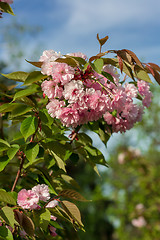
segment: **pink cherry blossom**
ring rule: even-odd
[[[86,93],[82,90],[84,89],[82,81],[78,80],[77,81],[73,80],[72,81],[68,83],[64,86],[64,90],[63,95],[66,100],[68,100],[69,103],[73,103],[77,101],[77,100],[81,100],[81,97]]]
[[[54,227],[49,225],[49,228],[51,236],[55,237],[56,235],[57,237],[56,228],[54,228]]]
[[[54,118],[55,117],[59,118],[60,113],[61,115],[62,110],[65,105],[65,102],[63,101],[59,101],[58,99],[54,99],[48,103],[46,107],[48,110],[48,112],[51,116],[52,117]]]
[[[58,205],[58,201],[57,200],[53,200],[49,202],[46,206],[46,208],[53,208]]]
[[[86,60],[87,60],[87,56],[84,54],[80,52],[75,52],[77,53],[72,53],[66,54],[70,56],[80,57]]]
[[[132,221],[132,225],[135,227],[141,228],[145,226],[146,226],[147,223],[146,222],[145,218],[142,216],[138,217],[137,219],[133,219]]]
[[[75,109],[70,108],[66,107],[62,109],[60,114],[59,117],[59,118],[63,124],[64,125],[68,127],[70,126],[77,127],[75,126],[79,125],[80,116],[79,115],[77,110]]]
[[[44,184],[38,184],[38,185],[33,187],[32,190],[33,191],[39,196],[39,200],[46,202],[46,201],[50,199],[50,195],[48,186]]]
[[[39,60],[39,61],[43,62],[50,61],[55,61],[56,59],[61,57],[62,56],[60,52],[58,53],[52,50],[45,50]]]
[[[53,79],[54,80],[55,80],[62,83],[63,85],[67,83],[72,79],[73,79],[75,71],[72,67],[65,63],[57,63],[53,65],[51,75]]]
[[[34,191],[30,190],[22,189],[18,194],[17,201],[18,205],[24,209],[36,209],[38,205],[37,204],[39,201],[39,197]]]

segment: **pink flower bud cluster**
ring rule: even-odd
[[[151,93],[149,90],[149,84],[141,80],[138,80],[137,85],[130,83],[126,83],[122,85],[119,81],[119,75],[114,67],[110,65],[105,65],[102,70],[106,74],[105,76],[97,73],[89,65],[85,71],[83,71],[78,67],[73,68],[66,63],[56,62],[56,58],[62,57],[60,53],[55,52],[52,50],[46,50],[40,58],[42,62],[41,73],[49,76],[48,80],[43,81],[42,85],[41,85],[44,96],[45,94],[49,98],[49,102],[46,107],[48,109],[48,113],[54,118],[55,117],[61,121],[64,126],[76,128],[79,125],[85,124],[91,121],[96,121],[102,118],[106,121],[107,124],[111,126],[113,132],[124,132],[132,128],[135,123],[141,120],[144,107],[149,107],[151,100]],[[79,53],[73,53],[68,55],[82,58],[86,60],[87,59],[86,55]],[[142,106],[136,104],[134,100],[139,94],[142,98]],[[107,78],[107,74],[111,75],[114,81],[111,81]]]
[[[41,207],[42,206],[38,205],[39,201],[43,201],[46,202],[50,199],[50,195],[48,186],[44,184],[39,185],[35,186],[30,190],[22,189],[18,194],[17,201],[18,205],[24,209],[30,209],[28,210],[36,209],[40,209]],[[58,204],[58,201],[56,200],[52,200],[54,201],[50,201],[46,206],[47,207],[53,208],[54,207]]]

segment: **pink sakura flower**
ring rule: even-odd
[[[57,237],[56,228],[52,227],[54,226],[49,225],[49,228],[51,236],[55,237],[56,235]]]
[[[48,112],[53,118],[56,117],[58,118],[61,113],[62,110],[65,105],[65,102],[63,101],[59,101],[58,99],[54,99],[48,103],[46,107],[48,110]]]
[[[46,206],[46,208],[53,208],[58,205],[58,201],[57,200],[53,200],[49,202]]]
[[[55,60],[60,57],[61,57],[61,54],[56,52],[52,50],[45,50],[39,60],[40,62],[44,62],[43,63],[41,67],[41,70],[42,74],[50,76],[52,72],[53,67],[57,64],[56,63]]]
[[[61,82],[62,85],[64,85],[73,79],[74,77],[75,70],[72,67],[65,63],[55,63],[52,68],[51,77],[52,75],[53,80],[56,80],[57,82]]]
[[[44,184],[38,184],[38,185],[33,187],[32,190],[33,191],[39,196],[39,200],[46,202],[46,201],[50,199],[50,195],[48,186]]]
[[[77,81],[73,80],[72,81],[68,83],[64,86],[64,90],[63,95],[66,100],[68,100],[69,103],[73,103],[77,101],[78,99],[79,101],[84,94],[85,94],[83,85],[82,81],[78,80]]]
[[[34,191],[30,190],[22,189],[18,194],[17,201],[18,205],[22,207],[24,209],[35,209],[39,206],[37,204],[39,201],[39,197]]]
[[[148,107],[150,106],[152,94],[149,89],[150,89],[149,84],[146,82],[142,80],[138,80],[137,83],[139,93],[143,96],[143,101],[142,99],[143,106]]]
[[[52,62],[56,60],[56,59],[61,57],[62,56],[60,52],[58,53],[52,50],[47,50],[43,51],[43,53],[39,60],[41,62],[52,61]]]
[[[115,83],[118,84],[120,76],[118,73],[116,68],[109,64],[107,64],[103,66],[103,71],[104,71],[110,74],[113,78]]]
[[[68,127],[70,126],[75,127],[78,125],[79,125],[80,116],[79,115],[77,110],[70,108],[66,107],[62,109],[60,114],[59,117],[59,118],[63,124],[64,125]]]
[[[46,96],[50,99],[53,99],[55,95],[55,84],[53,80],[47,81],[49,80],[45,80],[41,85],[42,91],[43,91],[45,95],[48,95]]]
[[[112,91],[113,95],[112,98],[113,96],[112,103],[112,108],[118,111],[119,112],[121,112],[125,105],[126,104],[127,96],[122,87],[122,89],[117,88],[118,89]]]
[[[131,222],[134,227],[142,228],[142,227],[146,226],[147,223],[146,222],[145,218],[142,216],[138,217],[137,219],[133,219]]]
[[[87,56],[84,54],[80,52],[75,52],[77,53],[70,53],[66,55],[77,57],[83,58],[83,59],[87,60]]]
[[[124,86],[126,94],[128,95],[126,96],[130,98],[130,99],[138,97],[137,96],[138,90],[135,85],[127,83],[124,85]]]

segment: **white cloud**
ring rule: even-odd
[[[127,25],[131,24],[135,24],[139,25],[148,22],[155,22],[159,18],[160,10],[160,1],[158,0],[153,1],[139,0],[130,1],[126,0],[114,0],[110,1],[106,0],[74,0],[76,1],[70,0],[59,0],[59,3],[63,12],[65,7],[68,11],[68,15],[66,11],[66,18],[64,22],[64,29],[69,31],[73,30],[75,34],[80,34],[84,33],[88,34],[95,31],[98,27],[99,30],[107,29],[108,28],[119,27],[123,26],[123,24]]]

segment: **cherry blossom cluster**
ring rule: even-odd
[[[47,75],[48,79],[44,81],[41,85],[43,93],[48,97],[49,101],[46,107],[51,117],[59,119],[64,126],[75,128],[79,125],[86,124],[91,121],[96,121],[103,118],[111,128],[113,132],[124,132],[127,130],[131,129],[136,122],[140,121],[142,116],[144,107],[150,107],[152,93],[149,90],[149,85],[146,81],[138,80],[137,83],[120,83],[120,76],[115,68],[109,64],[102,67],[103,75],[98,73],[88,63],[88,67],[84,70],[79,67],[73,67],[64,62],[55,61],[59,58],[66,58],[53,50],[45,50],[39,60],[42,64],[41,69],[42,74]],[[80,52],[76,53],[68,54],[70,56],[79,57],[87,61],[87,56]],[[134,102],[137,97],[141,98],[142,104],[140,105]]]
[[[24,209],[28,209],[31,210],[35,209],[39,209],[42,207],[38,204],[41,200],[42,202],[46,202],[50,199],[50,195],[48,186],[44,184],[37,184],[39,185],[35,186],[30,190],[22,189],[18,194],[17,201],[18,205]],[[57,200],[51,200],[53,201],[49,201],[49,202],[46,206],[46,208],[52,208],[59,204]]]

